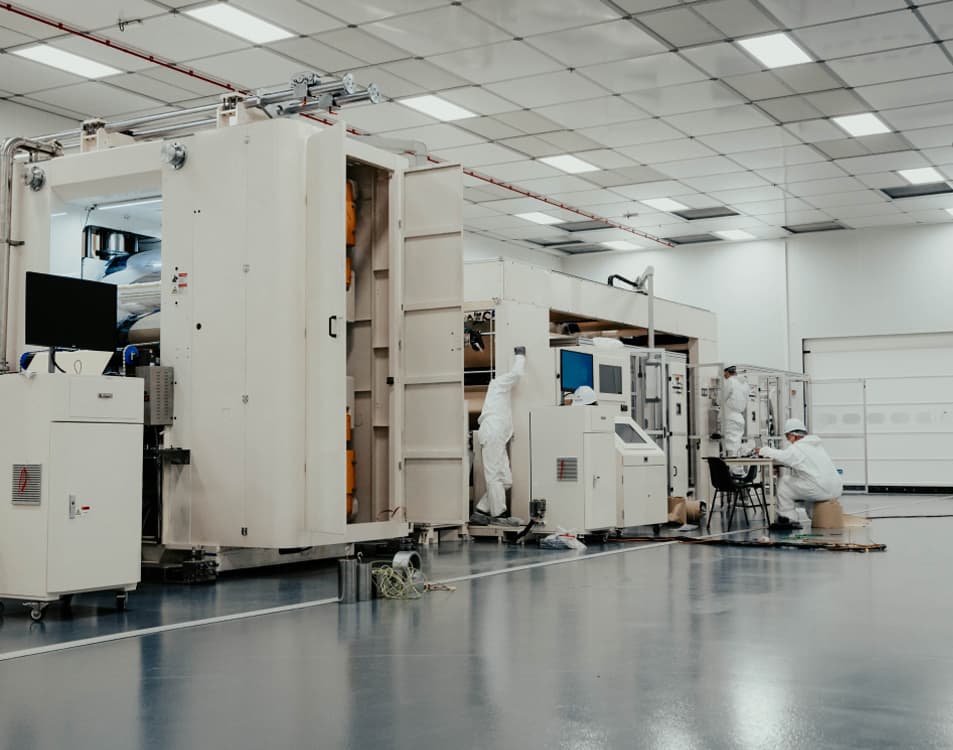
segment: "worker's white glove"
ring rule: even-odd
[[[515,350],[514,351],[515,355],[524,355],[524,357],[526,353],[526,349],[525,346],[518,346],[513,349]]]

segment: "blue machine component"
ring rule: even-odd
[[[594,387],[593,355],[588,353],[565,350],[560,351],[560,378],[562,391],[571,392],[584,385]]]

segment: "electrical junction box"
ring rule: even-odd
[[[136,377],[144,379],[144,424],[148,426],[169,426],[173,424],[173,368],[160,366],[136,367]]]

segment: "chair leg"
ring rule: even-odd
[[[730,531],[737,503],[737,491],[728,492],[729,502],[727,525],[724,531]]]
[[[763,485],[759,488],[760,494],[760,500],[765,521],[767,522],[769,519],[768,506],[764,487]]]
[[[711,506],[708,510],[707,515],[708,515],[707,519],[706,532],[710,531],[711,524],[711,520],[716,508],[718,499],[720,492],[719,490],[716,490],[711,500]],[[723,492],[722,495],[722,504],[724,504]]]
[[[748,500],[748,493],[747,489],[743,491],[738,489],[738,501],[740,503],[745,520],[746,525],[750,525],[750,520],[747,512]]]

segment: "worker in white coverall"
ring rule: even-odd
[[[813,515],[813,504],[818,501],[835,500],[841,496],[843,489],[842,480],[818,436],[809,434],[803,422],[797,419],[788,419],[783,428],[789,446],[783,449],[764,447],[755,451],[759,455],[773,460],[788,468],[777,485],[777,514],[775,528],[801,528],[795,519],[797,515],[795,501],[803,502],[809,515]]]
[[[478,439],[481,446],[486,488],[486,492],[476,505],[477,512],[472,520],[485,523],[494,520],[507,519],[506,490],[512,486],[512,477],[507,445],[513,434],[511,391],[523,374],[525,367],[525,347],[519,346],[514,349],[515,356],[512,370],[496,377],[490,382],[479,419]]]
[[[724,388],[723,429],[724,453],[726,457],[735,457],[739,455],[746,425],[746,416],[750,393],[748,384],[738,377],[736,368],[731,366],[724,369],[725,383]],[[744,476],[747,468],[743,466],[732,466],[731,470],[732,476]]]

